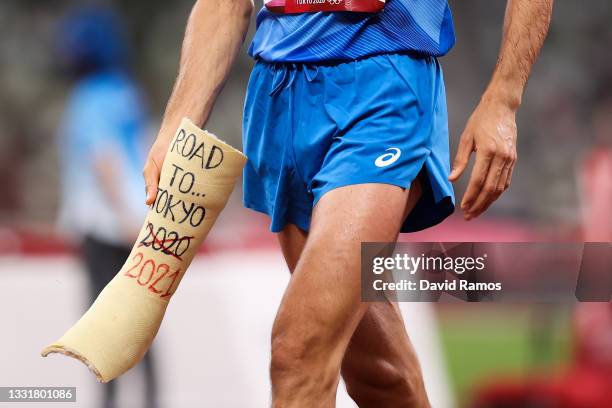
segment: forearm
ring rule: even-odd
[[[94,173],[98,184],[101,190],[103,198],[108,204],[118,220],[118,224],[121,229],[121,234],[118,238],[128,241],[136,237],[131,234],[136,234],[138,230],[140,220],[134,220],[122,195],[120,186],[121,174],[115,155],[107,152],[97,155],[94,160]]]
[[[553,0],[509,0],[507,4],[502,43],[496,67],[491,80],[483,96],[484,100],[492,100],[501,102],[510,108],[516,110],[520,104],[525,87],[533,65],[540,51],[548,31],[552,13]]]
[[[171,139],[183,116],[189,117],[197,126],[203,126],[211,112],[215,100],[225,81],[247,32],[253,7],[252,0],[198,0],[192,10],[188,23],[182,48],[179,73],[169,100],[158,137]]]
[[[123,214],[123,205],[117,182],[120,178],[120,174],[118,174],[116,160],[112,154],[99,154],[94,160],[94,173],[97,179],[96,180],[102,191],[104,197],[116,214]]]

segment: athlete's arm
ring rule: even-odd
[[[509,187],[516,159],[516,143],[517,131],[515,118],[529,74],[542,46],[548,30],[552,13],[553,0],[509,0],[506,9],[503,38],[497,64],[491,80],[474,112],[471,116],[461,137],[456,158],[449,179],[454,182],[463,174],[472,152],[476,152],[475,165],[466,191],[461,204],[465,219],[469,220],[481,214]]]
[[[127,242],[136,238],[139,226],[131,217],[122,198],[119,184],[117,182],[121,176],[120,168],[115,152],[104,151],[95,155],[92,162],[94,174],[104,197],[120,221],[120,226],[124,236],[117,237]]]
[[[151,205],[156,197],[160,171],[169,142],[184,116],[188,117],[201,128],[209,116],[215,100],[223,85],[247,32],[253,8],[253,0],[198,0],[191,12],[187,26],[182,48],[179,72],[156,140],[149,153],[143,172],[146,188],[146,204]]]

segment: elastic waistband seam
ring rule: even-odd
[[[275,61],[268,61],[261,58],[256,58],[255,63],[278,69],[291,69],[298,70],[304,67],[332,67],[366,60],[383,56],[392,56],[396,55],[401,56],[407,56],[416,59],[428,59],[435,60],[437,57],[422,52],[412,51],[407,51],[403,52],[376,53],[353,59],[347,59],[331,60],[295,62]]]

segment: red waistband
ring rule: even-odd
[[[307,13],[324,11],[327,12],[334,12],[341,11],[356,12],[375,13],[380,11],[384,8],[385,0],[267,0],[265,3],[266,8],[275,13],[290,14]]]

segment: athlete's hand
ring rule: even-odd
[[[146,198],[145,203],[150,206],[155,202],[158,190],[158,186],[161,170],[167,151],[170,140],[166,138],[158,137],[151,148],[143,169],[143,174],[145,185]]]
[[[517,158],[516,147],[517,130],[516,125],[516,111],[505,104],[483,99],[471,116],[461,137],[460,142],[449,180],[454,182],[460,178],[466,168],[472,152],[476,152],[475,164],[465,193],[461,204],[465,219],[469,220],[482,214],[510,185],[514,166]]]

